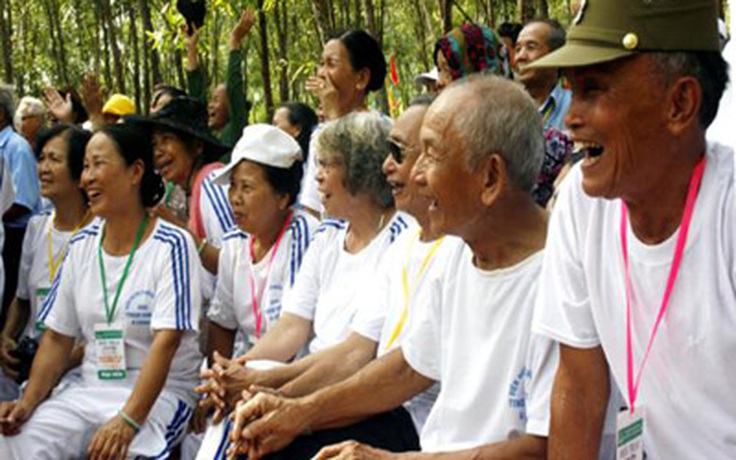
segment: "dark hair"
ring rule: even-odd
[[[79,125],[83,124],[85,122],[89,119],[88,113],[79,95],[72,87],[67,87],[59,91],[60,95],[64,98],[69,94],[71,95],[72,111],[74,115],[73,123]]]
[[[155,170],[153,164],[153,153],[151,137],[145,130],[137,129],[135,124],[125,123],[106,126],[98,131],[109,137],[117,146],[119,152],[129,167],[137,160],[141,160],[144,164],[144,171],[141,183],[140,194],[141,202],[144,207],[151,207],[158,203],[163,196],[165,190],[162,178]]]
[[[167,95],[172,98],[187,96],[187,93],[183,90],[179,88],[169,85],[165,84],[156,84],[152,96],[151,104],[155,104],[162,96]]]
[[[309,153],[309,148],[312,132],[319,122],[316,114],[312,108],[305,104],[300,102],[286,102],[279,106],[288,110],[288,120],[291,125],[299,127],[300,131],[296,139],[301,148],[304,160],[306,163]]]
[[[702,128],[706,129],[713,121],[718,111],[720,99],[729,81],[728,70],[728,65],[719,51],[693,51],[689,52],[661,52],[651,53],[663,72],[666,83],[671,83],[674,79],[685,76],[690,76],[696,78],[700,84],[702,93],[702,102],[699,115],[699,121]]]
[[[562,47],[566,41],[566,32],[563,26],[557,20],[548,18],[535,18],[526,23],[525,27],[529,25],[538,23],[545,24],[550,28],[550,32],[547,38],[547,46],[553,51]]]
[[[365,31],[360,29],[348,29],[350,30],[338,32],[329,38],[339,40],[347,49],[350,59],[351,65],[355,71],[359,71],[363,69],[368,69],[370,73],[370,79],[365,92],[377,91],[382,88],[387,72],[385,57],[378,43],[375,38]]]
[[[289,195],[289,206],[293,205],[296,201],[300,191],[300,186],[303,174],[303,163],[297,160],[290,168],[278,168],[268,165],[256,163],[263,168],[266,179],[271,186],[277,193]]]
[[[59,136],[64,136],[68,144],[67,151],[67,164],[72,178],[75,182],[79,182],[82,173],[86,146],[92,135],[89,131],[80,128],[73,125],[65,124],[60,124],[47,129],[40,130],[36,137],[36,157],[40,158],[41,153],[46,144],[53,139]]]
[[[518,23],[504,22],[497,28],[497,32],[500,37],[506,37],[511,39],[513,45],[516,45],[519,34],[524,27]]]

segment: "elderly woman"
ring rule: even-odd
[[[282,294],[293,285],[312,236],[319,222],[310,215],[292,208],[298,195],[302,173],[301,150],[297,142],[285,132],[273,126],[259,124],[246,127],[233,152],[230,164],[219,173],[216,182],[229,185],[229,199],[238,228],[225,235],[220,257],[216,292],[208,313],[210,321],[209,340],[210,350],[228,357],[232,355],[236,331],[242,331],[251,347],[276,324],[281,312]]]
[[[348,336],[355,311],[356,297],[362,285],[372,276],[385,252],[401,232],[413,224],[411,218],[395,211],[390,187],[380,169],[388,150],[389,122],[376,113],[365,112],[348,115],[326,125],[317,139],[319,149],[317,178],[326,213],[342,220],[328,219],[321,224],[307,253],[293,287],[284,297],[281,317],[277,324],[261,338],[252,349],[236,362],[217,358],[209,381],[198,390],[211,395],[221,412],[231,407],[239,399],[241,391],[253,384],[275,388],[305,372],[309,362],[308,357],[288,365],[260,371],[243,368],[240,362],[258,360],[289,361],[306,346],[313,353],[340,342]],[[203,449],[218,444],[219,439],[205,441]],[[222,443],[227,443],[226,429],[221,434]],[[227,367],[227,373],[218,372]]]
[[[320,99],[319,114],[326,120],[336,120],[352,112],[368,110],[366,100],[368,94],[381,89],[386,75],[386,61],[380,46],[376,40],[365,31],[353,29],[333,36],[324,46],[317,75],[307,79],[306,88]],[[323,209],[315,179],[316,173],[316,146],[311,146],[303,192],[299,200],[301,205],[318,213]]]
[[[127,123],[104,128],[93,135],[86,148],[82,184],[89,199],[91,212],[104,220],[80,232],[72,239],[64,264],[56,276],[40,315],[46,327],[28,384],[20,400],[0,405],[0,427],[5,438],[0,440],[0,458],[11,459],[88,457],[92,459],[167,458],[171,447],[179,441],[195,401],[192,391],[201,357],[197,350],[196,329],[200,306],[198,267],[195,247],[189,233],[146,213],[163,195],[163,183],[153,169],[150,139]],[[51,392],[68,361],[74,342],[80,336],[87,342],[81,376],[60,391]]]
[[[220,243],[223,236],[234,227],[232,212],[228,204],[225,189],[212,183],[215,170],[223,166],[218,160],[228,149],[207,129],[207,113],[203,104],[190,97],[176,97],[150,117],[130,117],[127,122],[153,128],[154,165],[169,185],[165,202],[156,208],[156,213],[161,217],[190,231],[194,237],[204,267],[210,272],[216,274]],[[183,196],[177,196],[177,192],[183,192]]]
[[[41,195],[53,204],[54,211],[32,217],[24,236],[16,297],[11,304],[0,338],[0,364],[6,377],[21,383],[27,379],[35,349],[42,332],[38,318],[39,310],[51,287],[52,282],[65,256],[71,238],[79,231],[87,227],[92,221],[93,217],[88,208],[86,198],[80,187],[80,177],[82,172],[85,148],[91,136],[90,132],[68,125],[59,125],[40,133],[37,151],[38,169]],[[17,398],[18,385],[6,385],[14,390],[15,395],[0,394],[0,400],[8,400]],[[78,365],[82,358],[80,349],[71,364]]]

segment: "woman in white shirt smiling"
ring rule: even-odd
[[[0,404],[0,427],[5,438],[0,438],[0,458],[7,459],[88,457],[94,460],[142,457],[167,458],[171,447],[179,441],[195,401],[191,390],[197,378],[197,368],[201,358],[197,349],[196,328],[200,305],[199,262],[192,239],[185,231],[149,215],[146,210],[163,196],[163,183],[153,169],[150,137],[128,124],[107,127],[95,133],[87,146],[82,181],[93,213],[105,220],[73,236],[63,267],[54,280],[40,316],[46,327],[27,387],[19,401]],[[81,376],[61,391],[48,395],[67,362],[75,337],[83,337],[87,342]]]

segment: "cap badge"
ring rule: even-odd
[[[622,40],[623,47],[628,50],[633,50],[637,48],[639,43],[638,36],[634,33],[627,33]]]

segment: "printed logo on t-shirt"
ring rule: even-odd
[[[152,307],[154,299],[154,295],[153,291],[147,290],[143,290],[139,291],[136,291],[128,300],[125,305],[125,313],[130,325],[137,326],[150,326],[152,311]]]
[[[514,379],[509,388],[509,408],[516,411],[518,414],[520,421],[525,422],[527,421],[526,407],[525,402],[527,394],[526,387],[532,375],[531,370],[524,366]]]
[[[282,305],[283,286],[279,284],[269,285],[268,301],[268,305],[264,313],[269,322],[273,323],[279,318]]]

